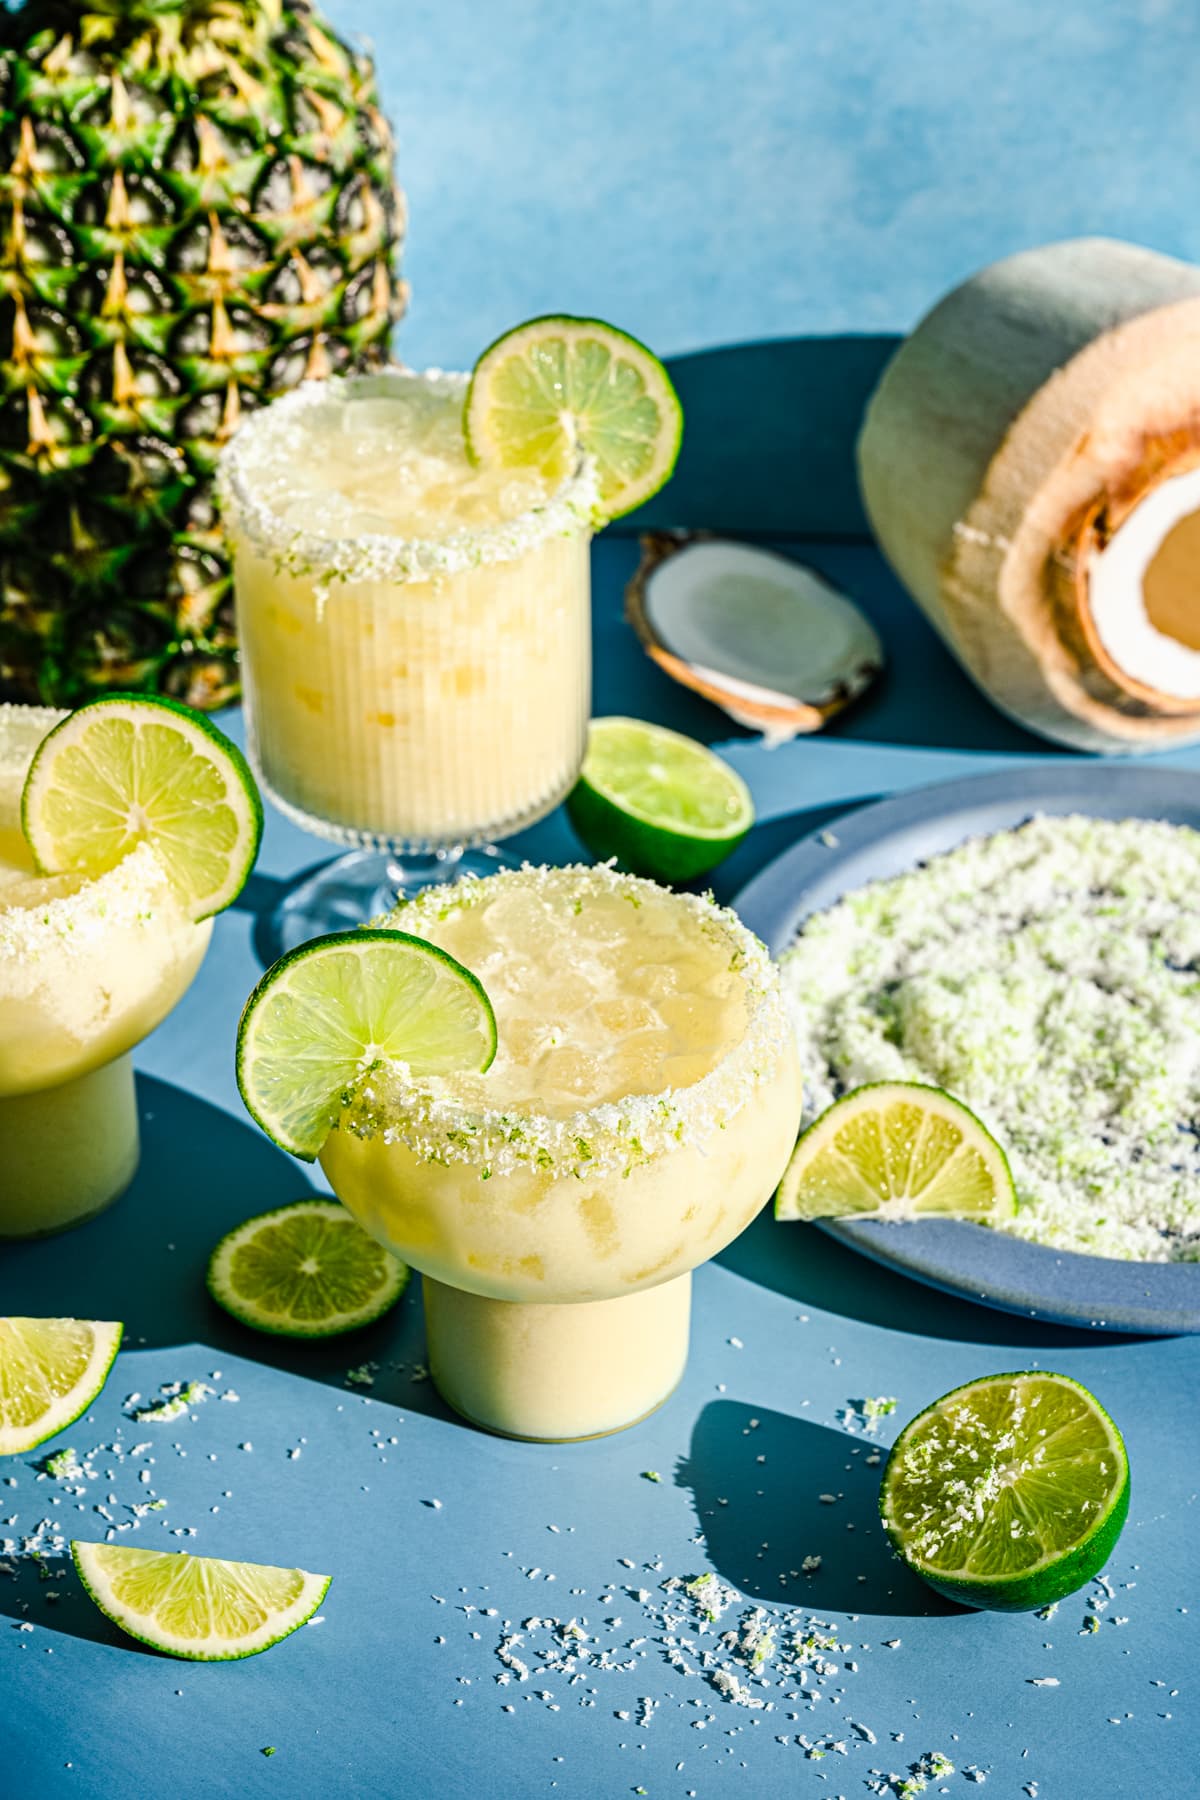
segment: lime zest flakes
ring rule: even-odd
[[[658,1471],[652,1470],[646,1470],[642,1472],[642,1478],[653,1483],[661,1483],[662,1477]]]
[[[214,1390],[202,1381],[197,1381],[165,1383],[161,1390],[161,1398],[140,1409],[128,1411],[127,1416],[135,1422],[163,1423],[172,1421],[190,1412],[193,1407],[203,1403]]]
[[[75,1479],[84,1474],[84,1469],[72,1447],[68,1446],[44,1458],[39,1466],[42,1471],[51,1478],[61,1480]]]

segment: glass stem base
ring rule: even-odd
[[[47,1235],[75,1226],[107,1207],[122,1194],[133,1178],[139,1162],[139,1132],[132,1057],[127,1054],[102,1067],[53,1088],[0,1099],[0,1239]]]
[[[331,861],[289,891],[272,916],[270,949],[276,957],[315,937],[355,928],[431,885],[456,881],[468,875],[488,876],[503,868],[518,866],[518,861],[492,845],[468,847],[453,846],[426,853],[392,853],[369,850],[355,851]]]
[[[430,1372],[442,1398],[471,1423],[504,1436],[557,1443],[613,1433],[640,1421],[664,1402],[679,1383],[686,1363],[689,1336],[691,1273],[611,1300],[562,1304],[519,1303],[486,1298],[423,1277]]]

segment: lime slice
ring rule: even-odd
[[[115,695],[99,699],[70,714],[41,742],[26,778],[22,802],[22,825],[40,874],[81,873],[92,878],[113,869],[139,842],[148,841],[199,922],[229,906],[242,889],[256,858],[262,827],[262,805],[251,773],[239,750],[204,716],[177,702],[158,697]]]
[[[918,1415],[902,1432],[889,1455],[880,1494],[880,1514],[895,1551],[910,1568],[947,1597],[977,1608],[1022,1612],[1045,1606],[1077,1590],[1101,1570],[1115,1546],[1129,1509],[1128,1459],[1119,1430],[1093,1395],[1076,1381],[1058,1374],[1033,1371],[986,1376],[956,1389]]]
[[[999,1144],[969,1109],[939,1088],[900,1082],[864,1085],[834,1103],[801,1135],[776,1197],[776,1217],[787,1221],[854,1215],[898,1221],[933,1216],[988,1222],[1015,1214],[1016,1196],[1007,1159]]]
[[[332,1578],[294,1569],[76,1540],[70,1544],[76,1567],[90,1598],[122,1631],[168,1655],[200,1661],[235,1660],[257,1654],[292,1634],[318,1610]]]
[[[242,1323],[264,1332],[302,1338],[327,1337],[352,1330],[378,1319],[400,1299],[410,1277],[408,1267],[373,1240],[337,1202],[308,1199],[252,1218],[222,1238],[211,1255],[207,1273],[208,1290],[216,1301]]]
[[[102,1390],[122,1339],[122,1323],[58,1318],[0,1317],[0,1455],[24,1454],[56,1434],[83,1414]]]
[[[676,883],[689,880],[715,867],[738,846],[754,822],[753,802],[746,784],[725,762],[695,740],[661,727],[619,716],[591,721],[587,752],[578,783],[567,800],[568,815],[579,836],[598,860],[615,856],[623,867],[634,873]]]
[[[683,426],[682,407],[664,367],[643,344],[612,326],[596,320],[546,316],[518,326],[489,347],[476,363],[467,396],[464,427],[469,455],[478,463],[537,472],[550,485],[557,488],[571,476],[582,452],[593,459],[597,474],[600,512],[608,520],[625,514],[655,494],[669,479],[678,456]]]
[[[486,1071],[494,1058],[497,1038],[493,1009],[478,979],[451,956],[426,941],[398,931],[371,927],[312,940],[284,956],[267,971],[245,1003],[238,1030],[237,1079],[245,1107],[275,1142],[306,1161],[316,1157],[356,1084],[383,1061],[400,1061],[417,1076]]]

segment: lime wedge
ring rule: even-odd
[[[200,1661],[236,1660],[262,1652],[291,1634],[316,1613],[332,1578],[300,1570],[76,1540],[70,1544],[76,1567],[90,1598],[122,1631],[168,1655]]]
[[[1016,1196],[1006,1155],[974,1113],[942,1090],[922,1085],[896,1082],[862,1086],[836,1102],[802,1133],[776,1196],[776,1217],[786,1221],[855,1215],[898,1221],[933,1216],[987,1222],[1016,1213]]]
[[[947,1597],[973,1607],[1009,1611],[1032,1610],[1066,1597],[1098,1573],[1112,1552],[1129,1510],[1129,1467],[1121,1434],[1098,1401],[1079,1383],[1063,1375],[1036,1371],[991,1375],[959,1387],[918,1415],[902,1432],[889,1455],[880,1494],[880,1514],[895,1551],[912,1570]]]
[[[469,455],[478,463],[537,472],[549,484],[557,488],[571,476],[582,453],[594,459],[599,489],[599,510],[607,520],[623,515],[656,493],[671,476],[679,452],[683,421],[679,400],[664,367],[643,344],[610,325],[595,320],[550,316],[535,319],[510,331],[487,349],[475,366],[466,401],[464,428]]]
[[[208,1290],[216,1301],[243,1324],[268,1333],[304,1338],[327,1337],[352,1330],[378,1319],[401,1298],[409,1278],[408,1267],[373,1240],[337,1202],[308,1199],[252,1218],[222,1238],[211,1255],[207,1273]]]
[[[56,1434],[83,1414],[102,1390],[122,1339],[122,1323],[59,1318],[0,1317],[0,1455],[24,1454]]]
[[[692,739],[662,727],[622,717],[592,720],[585,759],[577,785],[567,800],[568,815],[579,836],[598,860],[615,856],[628,871],[666,881],[685,882],[715,867],[738,846],[754,822],[753,802],[745,782],[719,757]]]
[[[138,843],[148,842],[199,921],[227,908],[239,894],[255,861],[262,829],[262,805],[251,773],[239,750],[202,715],[177,702],[158,697],[114,695],[99,699],[70,714],[44,738],[28,771],[22,801],[22,826],[40,874],[80,873],[93,878],[115,867]]]
[[[486,1071],[494,1058],[497,1040],[494,1013],[483,987],[469,970],[431,943],[395,930],[367,928],[311,940],[275,962],[254,989],[242,1010],[237,1043],[237,1079],[245,1107],[274,1141],[305,1161],[315,1159],[355,1086],[371,1069],[387,1061],[403,1062],[415,1076]]]

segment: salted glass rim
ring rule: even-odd
[[[406,537],[399,534],[362,532],[347,536],[326,536],[285,520],[256,490],[255,478],[303,455],[307,414],[354,396],[379,397],[405,386],[421,386],[465,398],[471,377],[466,373],[431,369],[419,372],[392,365],[381,370],[305,381],[244,419],[219,458],[217,482],[232,537],[245,536],[256,548],[275,557],[290,573],[342,580],[419,580],[484,564],[514,560],[553,537],[590,532],[595,524],[599,490],[594,460],[582,455],[566,480],[538,504],[502,521],[457,528],[438,537]]]
[[[478,903],[481,889],[537,878],[545,886],[587,887],[632,895],[648,890],[668,898],[729,946],[731,965],[744,981],[748,1012],[741,1033],[704,1077],[684,1087],[631,1095],[556,1117],[536,1111],[475,1107],[446,1094],[438,1081],[413,1079],[403,1064],[390,1063],[367,1079],[344,1110],[337,1126],[361,1137],[401,1143],[422,1161],[473,1165],[484,1177],[523,1174],[590,1178],[622,1174],[681,1147],[702,1150],[735,1119],[762,1085],[776,1077],[793,1033],[778,968],[766,948],[733,911],[717,904],[711,896],[667,890],[652,881],[618,872],[612,865],[526,865],[430,888],[372,923],[422,935],[422,923],[436,919],[446,908]]]

